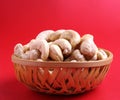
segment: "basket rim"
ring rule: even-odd
[[[108,57],[108,58],[103,60],[91,61],[82,61],[74,62],[64,61],[66,62],[60,61],[62,62],[58,61],[43,61],[29,60],[22,59],[18,57],[13,54],[12,53],[12,57],[11,58],[13,63],[20,64],[27,66],[37,67],[41,66],[39,67],[71,67],[69,68],[74,67],[74,68],[77,67],[98,67],[110,64],[111,63],[113,59],[113,55],[112,52],[111,52],[108,50],[102,49],[107,53]]]

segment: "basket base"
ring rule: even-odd
[[[109,67],[109,65],[95,67],[77,68],[61,68],[55,67],[57,68],[45,67],[40,67],[26,66],[19,64],[14,64],[15,71],[16,73],[17,79],[31,89],[35,91],[49,94],[64,95],[78,94],[86,92],[92,90],[98,86],[102,81],[106,75],[108,71]]]

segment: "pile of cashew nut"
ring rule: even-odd
[[[89,61],[94,60],[92,61],[105,59],[108,57],[105,51],[101,49],[98,49],[98,48],[94,42],[94,37],[90,34],[85,34],[84,36],[80,37],[80,34],[77,32],[73,30],[61,30],[63,29],[55,31],[51,30],[46,30],[39,33],[35,39],[33,39],[28,43],[24,45],[23,45],[20,43],[16,44],[14,48],[14,55],[23,59],[31,60],[44,61],[69,61],[73,62],[80,61]]]

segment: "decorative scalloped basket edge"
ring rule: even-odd
[[[110,65],[113,59],[113,55],[110,51],[106,50],[103,50],[107,53],[108,57],[108,58],[104,60],[92,61],[73,62],[65,62],[47,61],[42,62],[38,61],[28,60],[21,59],[17,57],[14,55],[12,55],[12,61],[14,64],[15,73],[18,80],[33,90],[40,92],[52,94],[68,95],[82,93],[93,89],[99,85],[102,82],[106,75],[110,67]]]

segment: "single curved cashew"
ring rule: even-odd
[[[49,45],[46,40],[42,39],[43,40],[37,39],[36,40],[32,40],[29,44],[30,48],[30,50],[34,49],[38,49],[40,51],[41,55],[41,59],[43,60],[47,60],[47,59],[49,55]]]
[[[85,61],[85,57],[81,54],[79,49],[77,49],[73,51],[70,57],[69,57],[64,61],[70,61],[74,60],[79,61]]]
[[[15,45],[14,50],[14,54],[19,57],[22,57],[20,56],[24,53],[24,49],[22,44],[20,43],[19,43]]]
[[[37,50],[29,50],[31,51],[26,51],[23,55],[22,53],[22,58],[25,59],[35,60],[39,58],[40,54],[41,53]]]
[[[49,50],[50,48],[50,53],[49,54],[51,59],[55,60],[56,61],[63,61],[64,58],[63,57],[62,51],[61,51],[60,47],[54,44],[50,44],[49,48],[50,46]]]
[[[98,50],[98,49],[92,38],[87,38],[83,40],[80,46],[80,50],[83,55],[84,55],[87,60],[88,60],[92,59],[94,55],[95,55]]]
[[[80,37],[79,33],[73,30],[67,30],[62,33],[64,34],[61,34],[60,38],[63,38],[68,40],[68,42],[69,40],[71,44],[74,49],[78,43],[79,45],[80,41]]]
[[[33,39],[28,43],[30,50],[37,49],[39,42],[37,40],[39,39]]]
[[[94,39],[93,35],[90,34],[86,34],[81,37],[81,42],[85,40],[90,39],[94,40]]]
[[[31,60],[35,60],[39,58],[40,56],[40,52],[37,50],[32,50],[30,51],[29,52],[30,58]]]
[[[77,49],[73,51],[72,56],[74,58],[78,61],[85,61],[85,60],[84,56],[79,52],[81,51]]]
[[[62,50],[64,55],[69,55],[71,53],[72,49],[72,47],[68,40],[64,39],[58,39],[53,42],[53,43],[59,46]]]
[[[44,39],[48,41],[51,41],[49,39],[51,34],[55,32],[52,30],[46,30],[41,32],[37,35],[36,39]]]
[[[108,57],[104,50],[100,49],[99,49],[97,53],[97,59],[100,60],[106,59]]]
[[[54,41],[60,38],[61,34],[66,30],[60,29],[62,30],[58,30],[52,33],[52,35],[51,33],[49,37],[50,41]]]

